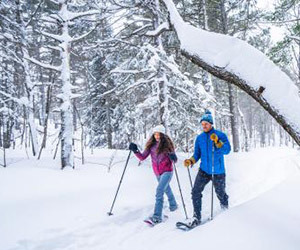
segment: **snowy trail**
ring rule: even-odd
[[[53,168],[53,161],[47,160],[46,165],[30,160],[18,162],[6,169],[0,169],[0,212],[1,216],[0,233],[3,237],[0,243],[0,250],[41,250],[70,250],[81,249],[85,250],[124,249],[179,249],[198,246],[207,249],[239,249],[278,249],[295,249],[300,243],[298,226],[300,222],[300,202],[296,198],[300,190],[300,179],[299,170],[300,154],[295,150],[284,148],[268,148],[255,150],[249,153],[230,154],[226,159],[227,171],[227,190],[229,194],[231,209],[216,216],[215,220],[188,233],[175,230],[175,221],[185,219],[174,175],[171,185],[181,208],[172,214],[166,206],[165,210],[169,215],[168,221],[153,228],[148,227],[141,221],[153,211],[156,181],[147,161],[138,167],[138,161],[132,157],[116,203],[113,216],[106,216],[114,196],[125,162],[119,162],[108,175],[106,168],[92,165],[83,166],[74,171],[62,171]],[[178,164],[179,175],[188,212],[191,217],[192,211],[190,196],[190,186],[186,169]],[[92,156],[88,156],[89,161],[107,164],[112,151],[103,150]],[[210,185],[208,185],[203,196],[203,218],[208,217],[210,212]],[[115,161],[126,159],[127,152],[119,151]],[[215,200],[215,214],[220,210],[217,200]],[[193,180],[197,172],[196,167],[191,170]],[[180,161],[184,160],[184,154],[180,154]]]

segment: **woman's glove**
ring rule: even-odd
[[[137,145],[134,143],[130,143],[129,148],[129,150],[134,151],[132,152],[137,153],[139,151]]]
[[[174,152],[170,152],[172,153],[169,153],[169,157],[171,161],[176,162],[177,162],[177,157],[175,153]]]

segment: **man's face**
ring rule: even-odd
[[[155,132],[154,135],[154,136],[157,142],[158,141],[160,140],[160,133],[159,132]]]
[[[212,124],[208,122],[204,121],[202,121],[201,124],[204,132],[209,132],[212,128]]]

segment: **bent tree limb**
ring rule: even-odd
[[[300,121],[299,117],[300,109],[300,98],[297,94],[298,89],[288,78],[283,72],[278,73],[277,65],[273,65],[266,56],[261,55],[261,53],[249,45],[245,46],[245,43],[235,38],[209,32],[198,29],[184,22],[177,10],[172,0],[161,0],[165,5],[169,13],[169,19],[170,25],[177,35],[180,42],[180,48],[182,55],[214,76],[227,82],[235,85],[247,93],[261,105],[283,128],[296,142],[300,146]],[[264,84],[265,79],[260,79],[261,85],[257,85],[257,82],[253,83],[247,79],[242,77],[240,72],[227,67],[231,62],[230,61],[223,65],[222,62],[209,58],[222,53],[228,49],[234,52],[237,47],[242,48],[249,51],[241,51],[242,53],[236,55],[234,53],[227,58],[237,56],[246,61],[246,54],[257,55],[260,64],[257,64],[258,69],[265,67],[269,72],[271,77],[268,79],[274,79],[273,72],[277,73],[280,79],[284,79],[286,84],[294,94],[292,95],[294,102],[291,100],[286,100],[284,104],[278,102],[273,102],[272,96],[277,87],[282,89],[283,85],[277,82],[272,86],[272,83]],[[198,38],[200,48],[196,48],[197,43],[188,44],[187,39],[192,40]],[[220,39],[225,41],[223,46],[220,50]],[[281,97],[289,99],[283,92]],[[194,32],[186,32],[187,29],[192,29]],[[268,98],[263,97],[266,92]],[[196,32],[200,33],[192,37]],[[286,111],[281,113],[280,109]],[[215,48],[212,46],[219,46]],[[256,72],[251,71],[255,74]],[[286,104],[291,103],[291,105]]]
[[[280,115],[278,111],[267,102],[261,94],[264,92],[263,87],[257,90],[248,85],[245,81],[234,74],[216,66],[212,66],[202,60],[196,56],[192,55],[185,51],[181,49],[181,53],[192,62],[210,73],[216,77],[230,83],[235,85],[244,91],[248,94],[254,99],[273,117],[294,140],[300,147],[300,133],[293,128],[288,122],[284,116]],[[297,108],[300,110],[300,107]],[[294,110],[297,112],[297,109]]]

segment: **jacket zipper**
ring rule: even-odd
[[[209,144],[208,146],[209,142],[209,137],[208,139],[209,135],[207,132],[207,159],[208,171],[209,169]]]

